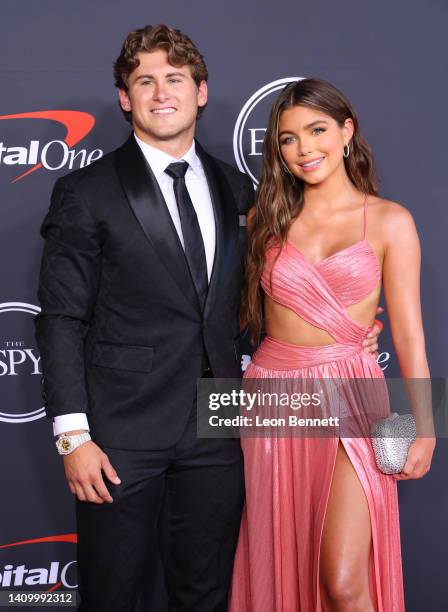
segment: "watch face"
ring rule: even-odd
[[[71,450],[72,445],[70,440],[66,438],[65,438],[61,440],[61,449],[65,452],[67,452]]]
[[[66,454],[70,453],[73,449],[73,444],[69,437],[64,436],[60,436],[62,437],[58,439],[56,445],[60,454]]]

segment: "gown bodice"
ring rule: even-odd
[[[377,287],[381,279],[381,271],[375,252],[366,239],[366,203],[364,203],[364,236],[362,240],[333,254],[316,264],[310,262],[300,250],[288,239],[282,246],[273,244],[268,247],[265,257],[265,263],[261,279],[261,286],[265,293],[278,303],[294,311],[297,315],[313,325],[328,332],[337,342],[353,344],[358,344],[364,337],[368,329],[355,321],[348,313],[347,308],[362,301]]]

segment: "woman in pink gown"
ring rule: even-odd
[[[272,390],[280,379],[382,379],[383,375],[375,357],[362,351],[362,344],[373,322],[383,284],[394,343],[404,378],[428,378],[429,373],[425,352],[419,300],[419,243],[411,215],[401,205],[378,198],[371,151],[359,131],[356,114],[347,99],[329,83],[315,79],[305,79],[286,86],[273,107],[265,139],[263,169],[256,204],[249,217],[249,250],[242,313],[256,337],[261,331],[263,309],[266,334],[244,375],[248,379],[257,379]],[[419,438],[411,447],[401,475],[384,475],[377,467],[360,402],[346,397],[345,409],[364,434],[347,437],[310,437],[274,436],[242,438],[245,463],[246,501],[235,561],[230,608],[231,612],[403,612],[404,606],[397,490],[398,479],[420,478],[429,471],[435,439]]]

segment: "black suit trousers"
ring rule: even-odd
[[[118,486],[108,483],[108,487],[114,500],[112,504],[97,505],[89,502],[77,502],[79,593],[81,597],[80,612],[130,612],[135,610],[140,592],[146,591],[152,603],[145,606],[145,612],[226,612],[229,588],[244,496],[243,464],[239,439],[198,439],[196,432],[196,411],[194,406],[181,439],[176,445],[165,450],[147,451],[104,449],[122,482]],[[164,592],[160,592],[160,565],[164,579]]]

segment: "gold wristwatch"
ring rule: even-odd
[[[61,434],[56,442],[56,447],[60,455],[68,455],[81,445],[88,441],[92,440],[88,431],[83,433],[73,435]]]

